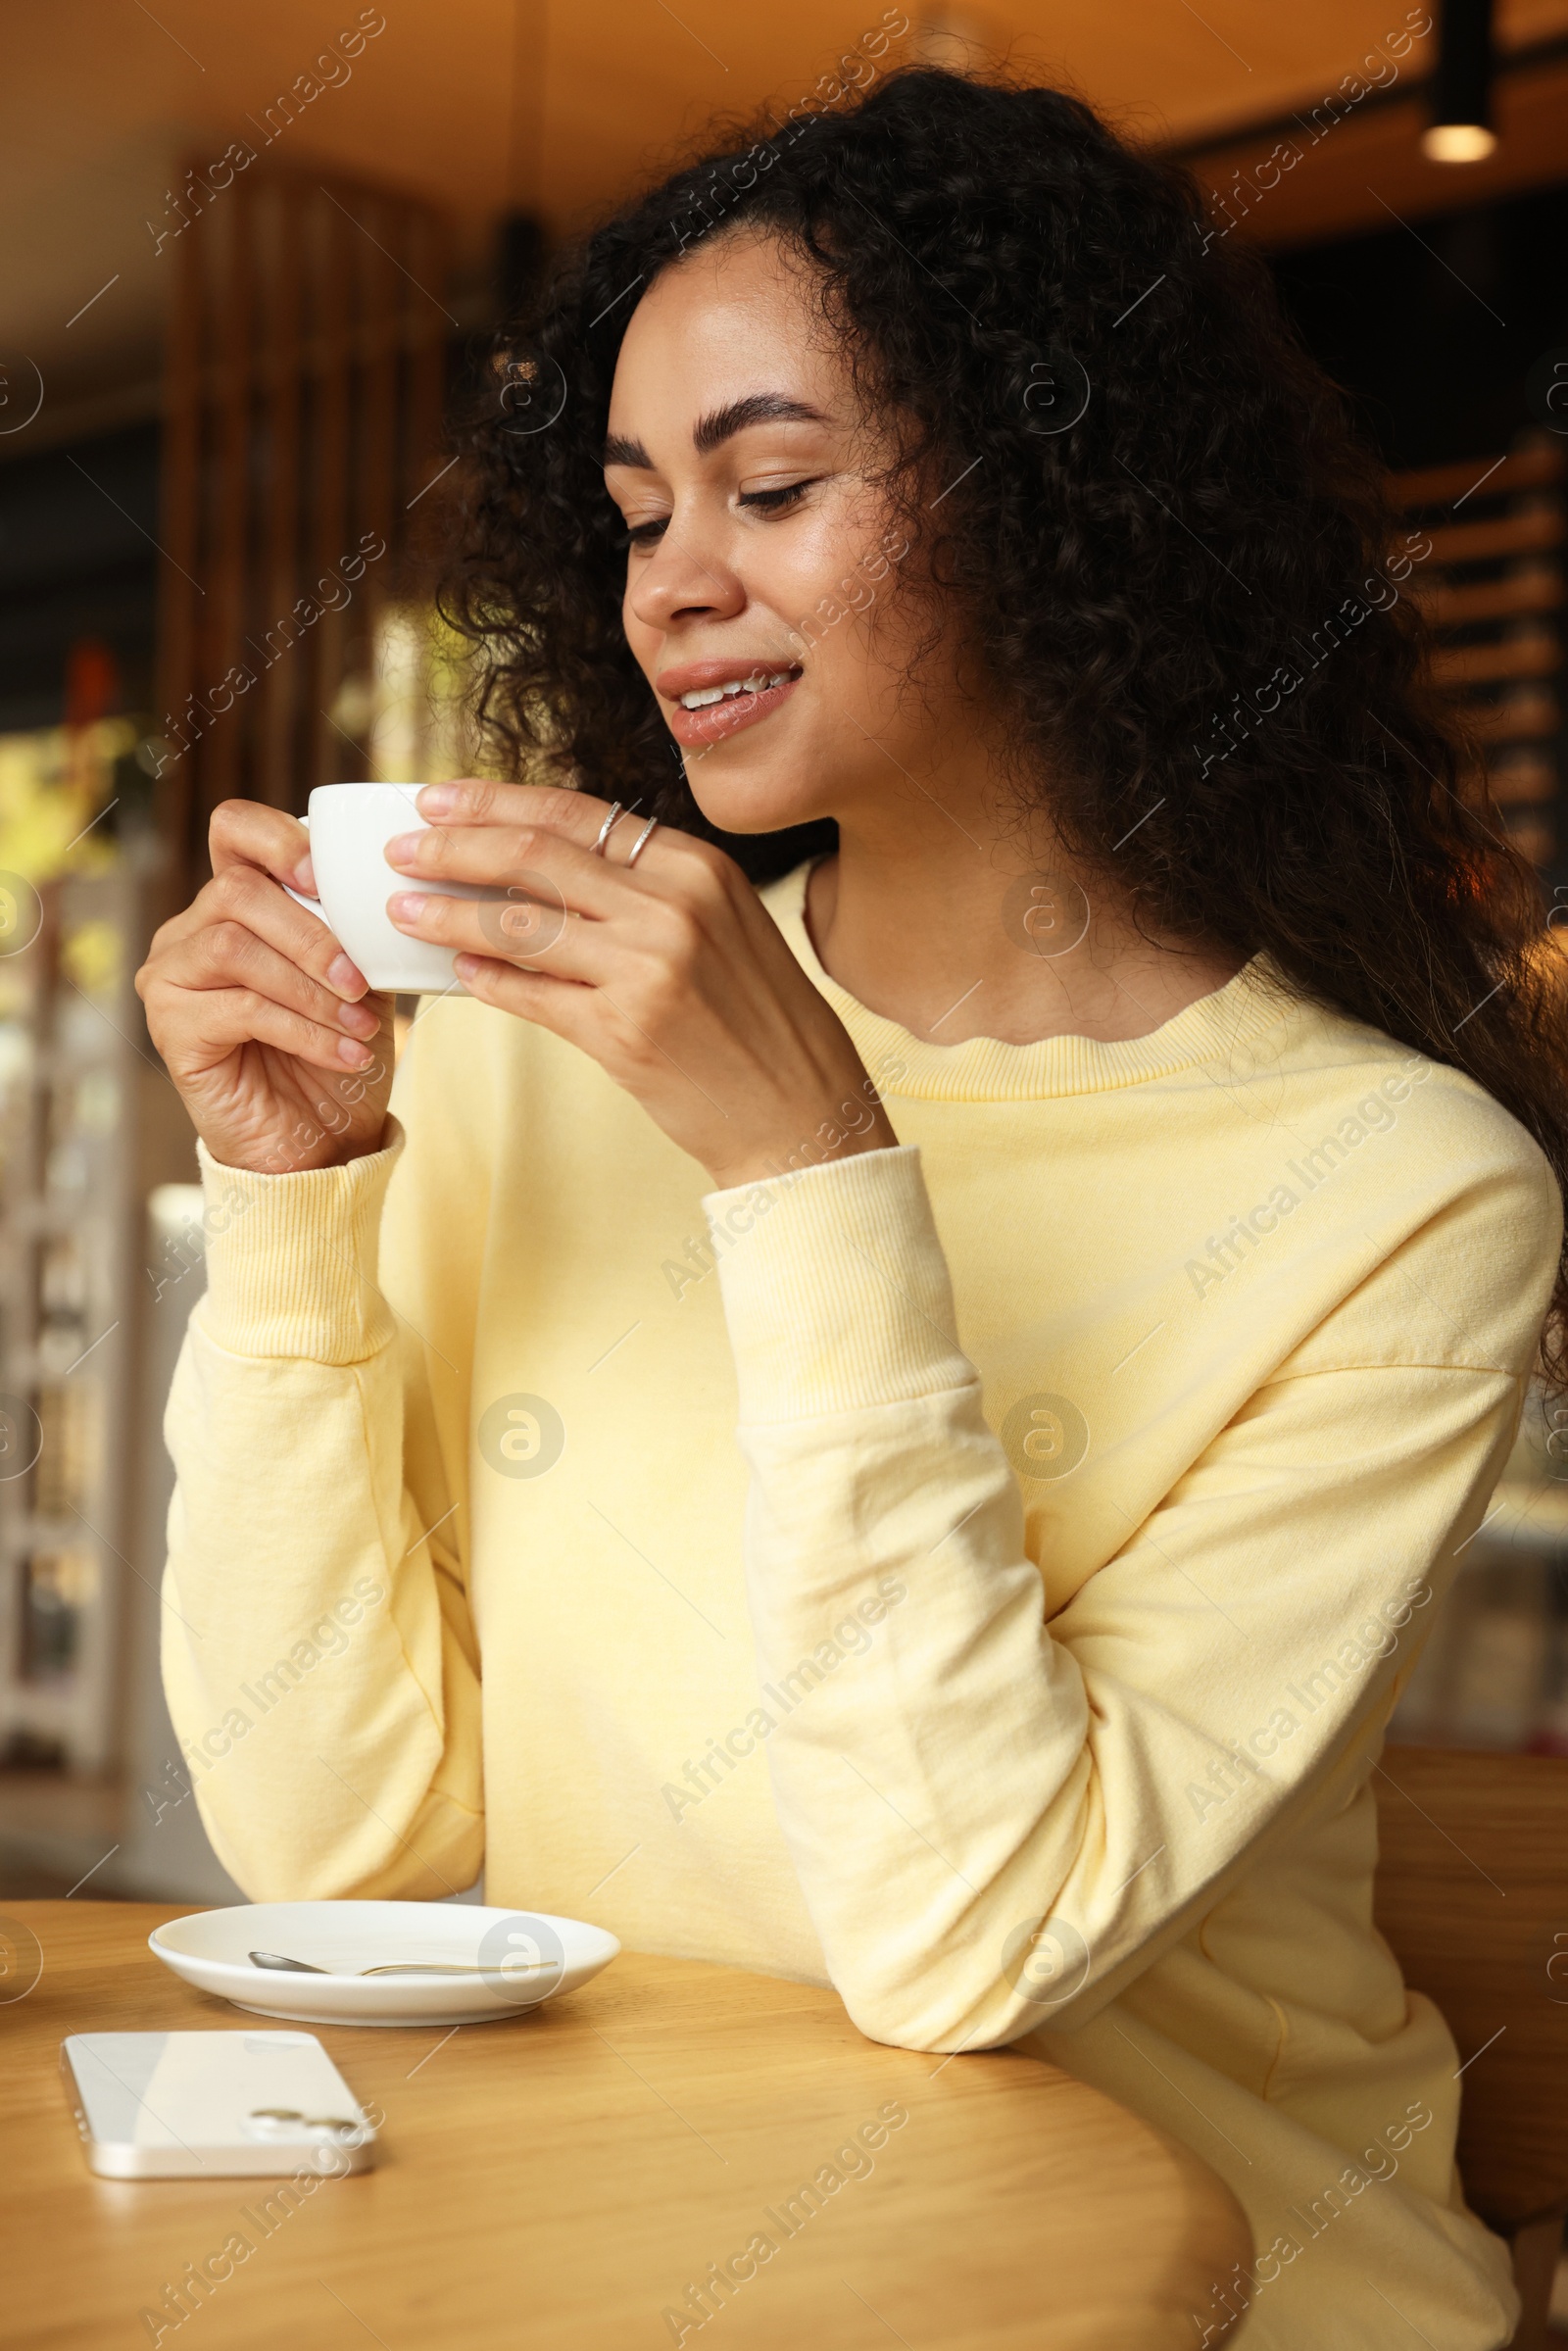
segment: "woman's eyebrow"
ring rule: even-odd
[[[693,431],[693,445],[697,455],[706,456],[739,432],[757,423],[777,421],[829,422],[823,413],[806,403],[782,394],[760,392],[703,416]],[[619,465],[653,471],[653,463],[643,443],[612,434],[607,436],[602,461],[605,465]]]
[[[693,432],[693,447],[700,457],[710,454],[731,436],[757,423],[778,421],[828,422],[822,412],[797,399],[777,393],[760,393],[736,401],[702,417]]]

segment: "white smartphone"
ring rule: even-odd
[[[91,2170],[111,2179],[273,2177],[309,2170],[325,2177],[368,2170],[375,2162],[376,2131],[315,2034],[301,2032],[209,2032],[75,2033],[61,2043],[61,2071]]]

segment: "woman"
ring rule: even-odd
[[[1196,192],[1061,95],[917,71],[677,175],[598,231],[502,360],[500,402],[475,438],[470,536],[454,609],[488,661],[483,714],[531,785],[462,783],[420,796],[434,828],[391,852],[401,926],[459,949],[464,990],[420,1009],[386,1114],[385,1007],[279,885],[312,886],[294,820],[242,803],[214,819],[214,880],[159,937],[141,982],[153,1034],[193,1113],[220,1233],[175,1387],[167,1684],[216,1849],[254,1896],[440,1895],[484,1874],[490,1901],[593,1916],[632,1944],[833,1983],[867,2035],[934,2052],[1016,2042],[1063,2062],[1197,2147],[1247,2206],[1259,2251],[1194,2327],[1287,2351],[1386,2343],[1391,2303],[1439,2351],[1501,2344],[1515,2309],[1504,2251],[1465,2210],[1454,2173],[1454,2044],[1372,1931],[1373,1760],[1423,1631],[1506,1457],[1545,1314],[1560,1347],[1563,1015],[1540,977],[1529,878],[1457,792],[1453,755],[1422,696],[1407,583],[1426,543],[1395,539],[1334,397],[1281,325],[1261,269],[1206,235]],[[506,916],[420,890],[440,877],[509,885]]]

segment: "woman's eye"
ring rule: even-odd
[[[792,484],[740,493],[739,503],[743,508],[765,513],[783,512],[798,502],[812,484],[808,478]]]
[[[740,492],[737,503],[742,509],[764,514],[786,513],[797,505],[818,477],[808,477],[798,482]],[[670,516],[656,516],[642,522],[628,526],[619,544],[625,548],[651,547],[661,540],[667,529]]]

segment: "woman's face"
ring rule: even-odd
[[[633,313],[619,355],[610,410],[605,481],[630,531],[623,608],[625,634],[678,744],[698,805],[721,829],[754,834],[826,815],[876,818],[907,810],[913,777],[930,770],[960,709],[947,656],[923,663],[918,694],[907,684],[920,605],[911,548],[867,470],[887,462],[889,447],[860,417],[843,355],[823,328],[808,270],[774,241],[738,233],[719,238],[660,275]]]

